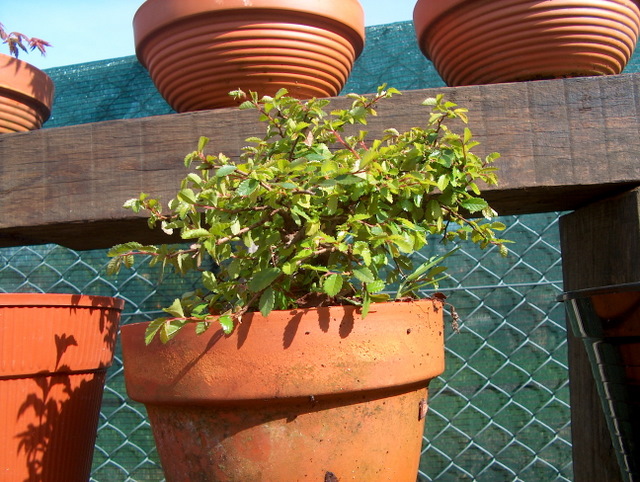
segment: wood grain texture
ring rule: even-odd
[[[255,111],[219,110],[112,121],[0,136],[0,209],[4,214],[0,219],[0,246],[6,246],[52,242],[80,250],[105,247],[143,235],[146,240],[158,240],[158,236],[147,231],[144,221],[121,208],[123,201],[144,191],[168,201],[186,171],[182,163],[184,155],[195,148],[198,137],[202,135],[212,138],[210,150],[236,157],[248,136],[260,134],[262,126],[257,122]],[[383,104],[368,127],[371,137],[392,126],[400,130],[424,124],[428,109],[420,105],[423,99],[441,92],[449,99],[470,110],[470,127],[481,144],[475,151],[479,154],[500,151],[500,186],[486,190],[486,197],[502,215],[575,209],[587,203],[640,185],[640,163],[636,160],[640,149],[639,101],[640,75],[629,74],[617,76],[585,78],[408,91]],[[338,98],[336,102],[343,105],[348,99]]]

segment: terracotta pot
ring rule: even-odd
[[[574,334],[583,340],[591,365],[592,370],[622,475],[622,480],[636,480],[640,475],[640,296],[640,283],[627,284],[569,292],[560,299],[567,302],[568,317]]]
[[[358,0],[229,0],[213,2],[206,0],[147,0],[137,11],[133,21],[136,50],[139,61],[147,68],[156,87],[175,111],[182,112],[237,105],[228,93],[233,90],[256,91],[261,95],[273,95],[282,87],[288,88],[290,95],[300,98],[335,96],[340,92],[364,43],[364,14]]]
[[[581,76],[619,74],[628,62],[636,46],[640,26],[640,11],[635,0],[417,0],[414,11],[414,25],[421,50],[431,60],[445,82],[451,86],[481,84]]]
[[[61,482],[89,480],[106,371],[112,361],[120,313],[124,304],[123,300],[103,297],[62,294],[22,294],[0,294],[0,418],[0,479],[8,481],[34,481]]]
[[[160,459],[168,481],[189,480],[212,481],[371,480],[416,481],[427,403],[427,387],[430,380],[444,371],[443,323],[441,302],[430,301],[375,304],[364,321],[354,307],[333,307],[271,313],[266,319],[256,312],[245,317],[231,337],[214,328],[200,336],[187,327],[165,346],[156,341],[144,347],[145,324],[126,325],[122,329],[123,357],[127,390],[131,398],[146,404]]]
[[[0,54],[0,133],[19,132],[39,129],[50,116],[53,101],[54,89],[54,83],[47,74],[28,63],[7,55]]]

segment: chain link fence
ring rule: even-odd
[[[450,279],[440,286],[463,319],[459,334],[450,329],[446,338],[446,373],[432,381],[419,480],[536,481],[572,480],[570,424],[566,334],[563,307],[555,300],[561,289],[558,213],[502,218],[510,226],[505,236],[515,242],[506,261],[493,250],[483,252],[469,246],[455,254],[450,264]],[[144,264],[113,277],[105,277],[106,254],[104,250],[77,252],[59,246],[47,245],[0,249],[0,292],[68,292],[122,297],[127,301],[122,323],[152,320],[187,280],[167,278],[160,285]],[[46,128],[106,120],[164,114],[172,112],[153,87],[147,75],[133,57],[48,70],[56,83],[57,96],[53,115]],[[143,406],[128,399],[125,390],[119,345],[107,380],[93,464],[92,480],[99,482],[132,481],[159,481],[164,480]],[[368,28],[366,49],[358,61],[344,91],[371,92],[383,82],[402,90],[444,86],[432,66],[418,51],[411,21]],[[432,256],[439,247],[437,239],[423,256]]]

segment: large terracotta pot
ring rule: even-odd
[[[124,304],[122,300],[112,298],[64,294],[0,294],[0,481],[43,481],[52,482],[87,481],[90,474],[106,371],[112,361],[120,313]]]
[[[414,11],[414,25],[421,50],[431,60],[445,82],[450,86],[481,84],[581,76],[618,74],[622,71],[634,51],[639,34],[640,12],[636,0],[417,0]]]
[[[128,396],[146,405],[161,462],[168,481],[198,480],[203,481],[387,480],[415,482],[419,463],[429,381],[444,371],[442,303],[429,301],[374,304],[364,321],[354,307],[329,307],[305,310],[273,312],[266,318],[257,313],[247,315],[230,337],[215,327],[199,336],[188,326],[166,345],[156,341],[144,346],[145,323],[128,325],[122,327],[123,358]]]
[[[575,291],[564,294],[561,299],[566,302],[568,315],[574,335],[582,339],[591,364],[592,371],[621,471],[622,480],[631,481],[640,479],[640,282]]]
[[[47,74],[28,63],[7,55],[0,54],[0,133],[20,132],[39,129],[50,116],[53,101],[54,89],[54,83]]]
[[[221,1],[201,0],[147,0],[136,13],[133,23],[137,57],[148,70],[157,88],[174,110],[181,112],[237,105],[228,93],[233,90],[256,91],[261,95],[273,95],[282,87],[287,88],[290,95],[301,98],[336,96],[344,85],[354,62],[362,50],[364,42],[364,14],[358,0],[228,0]]]

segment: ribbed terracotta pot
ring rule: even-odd
[[[0,133],[20,132],[39,129],[50,116],[53,102],[54,88],[53,82],[47,74],[26,62],[7,55],[0,54]]]
[[[419,45],[423,53],[431,60],[445,82],[451,86],[482,84],[582,76],[618,74],[623,70],[635,49],[640,26],[640,12],[636,0],[417,0],[414,11],[414,24]]]
[[[122,326],[123,358],[128,395],[133,399],[145,403],[167,481],[279,481],[372,480],[416,481],[427,406],[427,388],[430,380],[443,372],[444,360],[442,304],[438,301],[374,304],[364,320],[354,307],[330,307],[305,310],[273,312],[266,318],[257,313],[247,315],[230,337],[215,327],[199,336],[188,326],[165,346],[156,340],[147,347],[144,343],[145,323]]]
[[[52,482],[87,481],[90,474],[106,371],[112,361],[120,313],[124,304],[122,300],[104,297],[63,294],[22,294],[0,294],[0,481],[43,481]]]
[[[147,0],[136,12],[133,23],[137,57],[148,70],[156,87],[175,111],[182,112],[238,105],[227,93],[238,88],[272,96],[281,88],[287,88],[290,95],[300,98],[335,96],[340,92],[364,43],[364,14],[358,0]]]

